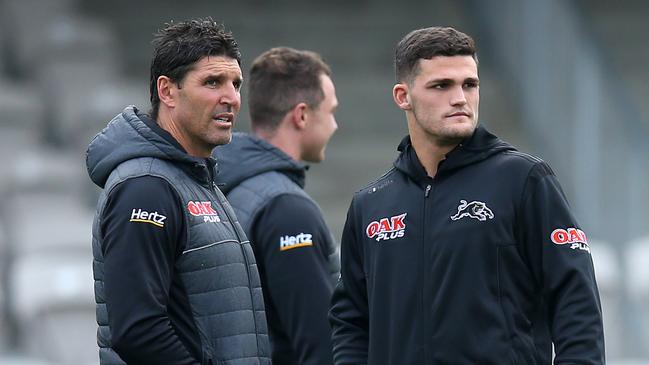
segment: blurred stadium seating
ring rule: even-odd
[[[434,24],[455,26],[477,36],[480,55],[481,120],[495,132],[522,149],[542,156],[554,166],[590,237],[604,310],[609,364],[649,364],[649,257],[649,186],[648,148],[643,143],[649,118],[649,75],[645,70],[649,57],[647,45],[649,2],[628,0],[611,7],[609,1],[549,0],[544,2],[505,0],[487,2],[476,0],[413,1],[407,6],[386,0],[310,2],[289,0],[237,2],[196,1],[191,4],[166,0],[141,0],[135,8],[132,1],[87,2],[71,0],[0,0],[0,365],[81,365],[97,363],[91,265],[90,227],[98,191],[85,175],[84,150],[91,137],[127,104],[148,107],[148,69],[151,34],[167,21],[209,16],[224,21],[242,46],[244,74],[255,56],[270,47],[283,45],[319,51],[332,66],[340,105],[337,117],[340,128],[329,145],[326,163],[311,168],[306,187],[321,204],[335,236],[339,238],[351,194],[390,167],[397,143],[407,131],[403,117],[391,100],[393,46],[409,30]],[[238,120],[240,130],[249,126],[245,105]]]

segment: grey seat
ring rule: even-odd
[[[0,221],[0,353],[5,352],[8,348],[9,335],[10,335],[7,321],[8,319],[6,315],[6,297],[5,293],[7,284],[6,279],[6,269],[8,264],[7,255],[6,239],[4,231],[4,227],[2,221]]]
[[[629,322],[631,322],[633,332],[628,341],[634,341],[636,355],[641,355],[645,357],[649,357],[649,349],[646,345],[646,339],[649,338],[649,306],[646,305],[649,303],[649,235],[635,239],[627,244],[625,252],[626,273],[625,278],[629,301],[631,305],[631,310]]]
[[[97,362],[95,335],[96,329],[92,273],[92,258],[90,238],[93,210],[68,196],[50,192],[24,192],[11,196],[8,200],[13,213],[5,220],[10,228],[8,233],[11,259],[8,275],[8,299],[9,311],[17,324],[19,348],[30,356],[46,359],[61,364],[79,364]]]
[[[17,354],[0,354],[0,364],[5,365],[61,365],[58,364],[39,359]]]

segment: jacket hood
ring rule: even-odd
[[[192,171],[194,176],[203,177],[198,180],[205,180],[205,175],[209,176],[208,169],[213,169],[213,164],[201,158],[191,156],[172,144],[150,128],[143,120],[144,116],[139,114],[138,109],[134,106],[128,106],[121,113],[114,117],[104,129],[93,138],[86,152],[86,167],[91,180],[99,187],[103,188],[111,172],[120,164],[128,160],[143,157],[150,157],[173,161]]]
[[[480,124],[474,132],[472,136],[467,138],[447,154],[445,159],[441,161],[438,170],[438,174],[444,174],[463,167],[483,161],[493,155],[507,151],[515,151],[516,148],[489,132]],[[406,135],[402,140],[397,149],[401,153],[395,162],[394,166],[417,181],[421,181],[428,176],[424,168],[421,164],[411,143],[410,136]]]
[[[213,154],[219,164],[219,170],[215,180],[220,184],[219,188],[226,194],[246,179],[270,171],[277,171],[286,175],[301,187],[304,187],[306,165],[293,159],[281,150],[264,140],[250,134],[238,132],[233,134],[232,141],[228,144],[216,147]]]

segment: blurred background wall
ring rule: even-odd
[[[91,262],[90,229],[97,192],[85,174],[84,153],[89,140],[129,103],[148,109],[148,73],[152,34],[166,22],[210,16],[225,23],[241,44],[244,77],[254,57],[272,46],[288,46],[320,52],[332,67],[340,105],[337,114],[339,130],[330,142],[325,163],[311,167],[306,187],[323,208],[330,226],[338,240],[352,193],[388,169],[396,155],[396,146],[406,131],[405,119],[392,100],[394,46],[409,30],[434,25],[451,25],[474,36],[478,43],[481,85],[481,123],[519,148],[542,157],[553,166],[590,241],[604,309],[609,364],[649,364],[649,208],[649,144],[643,141],[649,134],[649,43],[649,3],[639,0],[622,0],[612,3],[602,0],[459,0],[419,1],[357,0],[301,1],[294,0],[192,1],[162,1],[0,0],[0,364],[97,364]],[[249,120],[245,105],[236,123],[239,130],[248,130]]]

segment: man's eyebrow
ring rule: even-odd
[[[431,79],[426,83],[455,83],[456,81],[455,79],[451,78],[439,78],[435,79]],[[478,82],[480,78],[474,77],[468,77],[464,79],[463,78],[463,82],[468,82],[466,81],[473,82]]]
[[[454,79],[448,78],[435,78],[437,79],[432,79],[427,81],[426,84],[437,83],[446,83],[444,84],[454,83],[455,81]]]
[[[215,72],[209,72],[202,76],[203,80],[208,80],[213,79],[218,80],[220,81],[225,79],[228,78],[227,72],[223,71],[219,71]],[[233,78],[235,82],[243,82],[243,77],[239,75]]]

